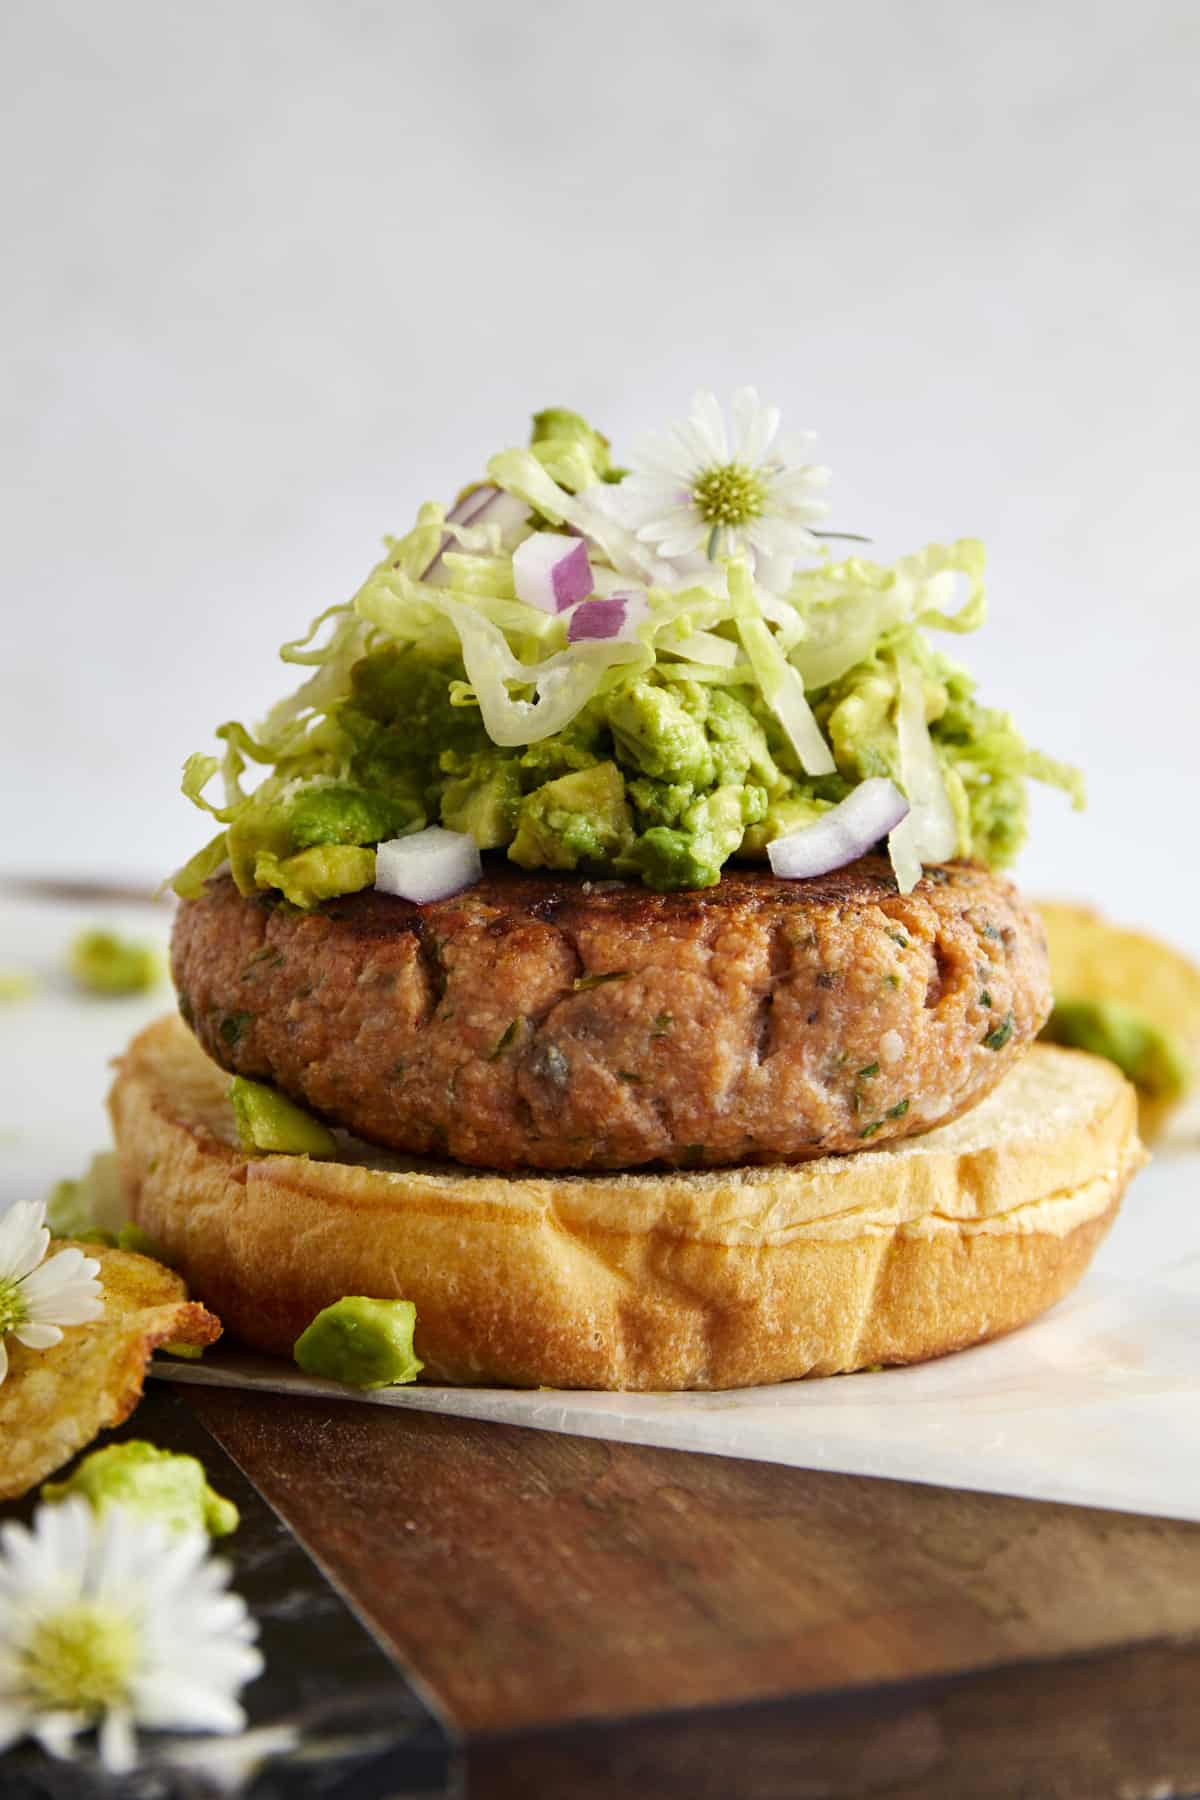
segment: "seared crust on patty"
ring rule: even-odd
[[[245,897],[224,877],[178,909],[172,963],[182,1012],[208,1054],[231,1071],[271,1083],[328,1120],[393,1149],[497,1169],[621,1169],[656,1163],[688,1166],[797,1160],[872,1147],[944,1123],[981,1100],[1035,1036],[1050,1010],[1048,967],[1042,926],[1009,884],[970,864],[930,869],[912,895],[900,896],[887,861],[870,857],[829,876],[793,883],[754,869],[728,870],[710,890],[658,896],[639,886],[488,867],[481,883],[454,898],[422,907],[368,890],[303,914],[272,897]]]

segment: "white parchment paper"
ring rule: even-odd
[[[1133,1208],[1175,1213],[1196,1189],[1200,1157],[1141,1175],[1102,1267],[1048,1317],[1003,1340],[914,1368],[714,1394],[613,1394],[413,1386],[351,1396],[363,1403],[448,1413],[550,1430],[784,1463],[799,1467],[903,1479],[1200,1521],[1200,1232],[1194,1230],[1191,1252],[1171,1266],[1124,1280],[1113,1271],[1141,1231]],[[200,1365],[157,1361],[154,1372],[170,1379],[344,1398],[347,1391],[264,1358],[217,1350]]]
[[[199,1365],[159,1359],[153,1373],[175,1381],[241,1386],[460,1415],[532,1427],[848,1473],[911,1480],[1200,1521],[1200,1149],[1187,1122],[1134,1182],[1114,1228],[1080,1287],[1050,1315],[1008,1338],[919,1367],[717,1394],[645,1395],[416,1386],[362,1395],[306,1377],[287,1365],[217,1347]],[[0,1208],[19,1195],[44,1191],[58,1176],[74,1174],[108,1138],[103,1106],[108,1060],[140,1024],[169,1005],[169,994],[114,1003],[78,1001],[57,972],[61,949],[78,923],[103,917],[103,908],[0,905],[0,941],[8,967],[23,958],[42,984],[34,1000],[0,1009],[4,1104],[0,1116]],[[147,932],[148,916],[125,911],[120,922]],[[151,917],[148,929],[165,935],[162,917]]]

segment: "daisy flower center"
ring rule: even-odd
[[[744,464],[732,462],[705,470],[695,481],[692,491],[692,501],[703,520],[715,528],[743,528],[762,514],[767,500],[766,488],[757,472]]]
[[[125,1700],[137,1657],[137,1636],[129,1619],[104,1607],[84,1602],[63,1609],[39,1621],[32,1630],[19,1660],[23,1679],[47,1710],[63,1710],[95,1716]]]
[[[21,1283],[5,1279],[0,1276],[0,1337],[15,1329],[26,1321],[28,1316],[28,1306],[21,1290]]]

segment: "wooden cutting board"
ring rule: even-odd
[[[454,1735],[470,1800],[548,1800],[670,1796],[672,1800],[994,1800],[1182,1800],[1200,1794],[1200,1526],[624,1445],[355,1405],[195,1388],[182,1400],[295,1533]]]

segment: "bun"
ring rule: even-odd
[[[417,1308],[416,1346],[431,1380],[618,1389],[727,1388],[925,1359],[1000,1335],[1032,1318],[1063,1296],[1082,1275],[1144,1153],[1136,1133],[1136,1092],[1108,1062],[1038,1044],[972,1112],[923,1136],[861,1153],[791,1165],[660,1173],[502,1175],[398,1158],[347,1136],[341,1161],[249,1156],[238,1147],[224,1076],[172,1017],[142,1031],[120,1062],[110,1100],[122,1177],[133,1216],[234,1336],[250,1347],[285,1356],[318,1310],[349,1293],[410,1299]]]

